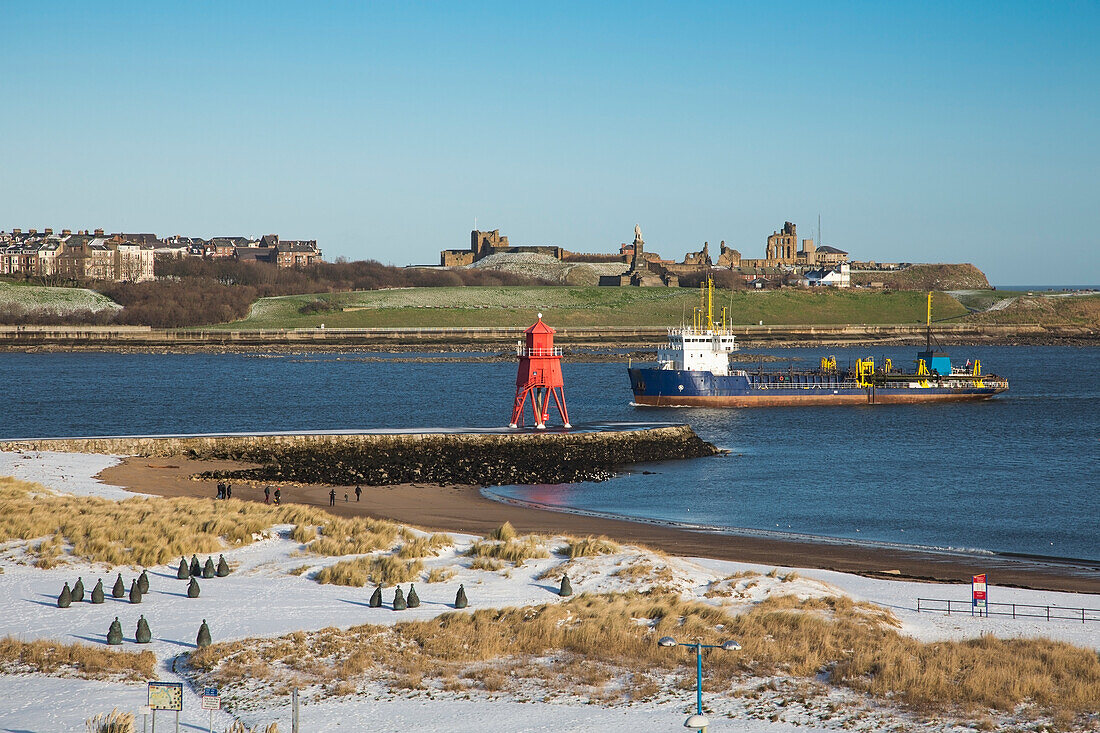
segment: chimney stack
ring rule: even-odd
[[[98,228],[94,230],[94,236],[98,237],[102,237],[104,234],[104,230],[100,228]]]

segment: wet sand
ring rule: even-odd
[[[329,507],[330,485],[270,484],[281,489],[283,503],[297,503],[325,508],[339,516],[370,515],[433,530],[483,535],[508,520],[522,533],[586,535],[605,535],[620,542],[645,545],[677,556],[710,558],[785,567],[825,569],[884,578],[969,583],[972,573],[988,572],[992,584],[1060,591],[1100,593],[1100,567],[1084,573],[1082,566],[1052,562],[1017,560],[1010,557],[975,557],[887,548],[865,547],[700,532],[650,524],[586,516],[502,503],[482,497],[479,487],[408,484],[389,486],[364,486],[361,501],[356,501],[353,487],[336,487],[336,505]],[[164,496],[215,497],[217,480],[195,480],[189,477],[201,472],[245,467],[231,461],[199,461],[180,457],[162,458],[132,457],[98,475],[101,480],[133,491]],[[233,482],[233,498],[263,502],[263,483]]]

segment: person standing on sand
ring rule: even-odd
[[[231,499],[232,497],[232,488],[230,483],[226,483],[226,494],[225,498],[227,499]]]
[[[281,489],[277,488],[274,493],[275,506],[280,504],[281,493]]]
[[[354,492],[355,493],[357,502],[361,501],[360,500],[361,495],[362,491],[361,487],[357,485]]]
[[[270,502],[271,489],[269,485],[264,488],[265,504],[269,504]]]
[[[349,495],[347,491],[345,491],[344,494],[345,502],[348,502],[349,500]]]
[[[330,506],[335,506],[335,504],[336,492],[334,488],[330,490],[330,496],[329,494],[330,502]]]

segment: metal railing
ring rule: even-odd
[[[521,345],[516,347],[516,352],[518,356],[536,357],[558,357],[562,356],[562,347],[543,348],[533,347],[529,348]]]
[[[1013,618],[1041,618],[1049,621],[1056,620],[1078,621],[1084,623],[1090,621],[1100,621],[1100,609],[1046,605],[1011,603],[988,603],[987,608],[981,611],[981,615],[1007,616]],[[964,600],[917,598],[917,612],[941,612],[947,614],[979,615],[979,610],[974,608],[971,601]]]

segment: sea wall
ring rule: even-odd
[[[686,424],[642,429],[565,433],[501,433],[345,434],[153,437],[50,439],[0,442],[0,450],[38,450],[125,455],[234,460],[259,465],[223,473],[210,473],[212,477],[345,485],[382,485],[414,482],[487,485],[557,483],[604,480],[616,470],[634,463],[715,455],[719,449],[699,438]]]

